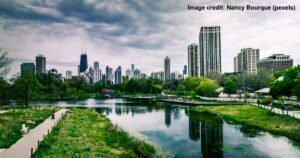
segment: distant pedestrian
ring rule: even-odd
[[[55,110],[53,110],[52,113],[52,119],[55,119]]]
[[[258,107],[260,104],[260,100],[258,98],[257,101]]]

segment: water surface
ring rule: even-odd
[[[118,99],[98,100],[90,99],[79,101],[61,101],[49,103],[50,102],[33,102],[34,105],[58,105],[68,107],[86,107],[91,108],[98,112],[106,115],[116,124],[125,130],[131,133],[137,133],[141,134],[149,140],[156,144],[171,157],[186,157],[221,158],[221,157],[228,158],[242,157],[257,158],[255,157],[264,158],[300,158],[300,147],[285,137],[275,136],[266,132],[259,131],[233,124],[229,124],[221,118],[213,114],[205,113],[195,113],[188,107],[179,105],[156,102],[141,102]]]

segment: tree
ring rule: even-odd
[[[201,78],[200,85],[195,89],[197,94],[200,95],[208,97],[214,97],[218,96],[218,92],[216,92],[216,88],[217,90],[219,87],[219,86],[216,81],[211,79],[205,78]]]
[[[10,84],[5,80],[1,77],[0,78],[0,105],[3,104],[9,103],[8,102],[8,100],[10,96]]]
[[[10,63],[11,65],[12,60],[11,60],[7,57],[8,53],[2,49],[0,49],[0,77],[4,77],[9,71],[10,70],[9,68]]]
[[[37,77],[29,73],[25,73],[23,76],[19,76],[15,81],[13,86],[14,88],[14,92],[17,93],[18,96],[23,97],[23,98],[25,102],[25,107],[28,107],[28,102],[31,97],[35,94],[38,89],[39,89],[40,85],[38,81]]]
[[[297,95],[297,97],[300,102],[300,74],[298,74],[295,86],[294,85],[293,92],[296,97]]]
[[[235,82],[230,78],[227,78],[224,84],[224,91],[223,89],[224,93],[230,94],[228,95],[235,94],[237,90],[237,86]]]
[[[85,78],[81,76],[77,76],[73,78],[71,82],[71,85],[75,87],[77,92],[79,92],[79,90],[83,89],[87,84],[87,82]]]

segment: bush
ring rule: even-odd
[[[273,100],[272,98],[265,98],[260,100],[261,104],[266,105],[270,104],[274,101]]]

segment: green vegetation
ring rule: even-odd
[[[230,78],[228,78],[230,77],[226,78],[224,85],[224,93],[231,94],[235,94],[237,91],[237,86],[235,82]]]
[[[26,123],[26,126],[32,129],[34,128],[42,122],[51,115],[53,110],[57,110],[57,107],[53,108],[49,107],[31,107],[29,108],[23,108],[11,109],[7,112],[3,114],[0,114],[0,148],[7,148],[9,147],[22,137],[20,130],[23,123]],[[32,122],[27,122],[27,121],[31,121]]]
[[[262,70],[258,72],[257,75],[247,75],[249,74],[241,75],[222,75],[218,77],[217,78],[218,84],[223,87],[225,86],[226,79],[230,78],[237,85],[237,89],[240,90],[246,91],[247,92],[251,92],[267,87],[269,87],[269,85],[274,79],[273,74],[267,71]]]
[[[116,126],[112,125],[106,117],[99,114],[89,109],[88,110],[80,109],[72,109],[46,138],[41,144],[35,154],[35,157],[104,157],[145,157],[143,158],[151,157],[156,153],[153,147],[141,141],[135,139],[131,137],[125,132]]]
[[[281,96],[285,96],[289,97],[293,95],[296,95],[300,101],[300,89],[299,91],[300,85],[300,67],[299,65],[296,67],[287,69],[283,71],[277,72],[275,76],[276,76],[276,80],[270,84],[270,92],[273,98],[277,98]]]
[[[216,91],[217,88],[219,88],[219,86],[216,81],[208,78],[201,78],[191,77],[187,77],[186,79],[181,81],[178,86],[176,91],[180,91],[184,93],[189,92],[192,94],[190,95],[195,95],[195,93],[198,95],[210,97],[214,97],[218,96],[218,93]]]
[[[225,120],[232,121],[250,128],[255,128],[264,130],[274,134],[282,135],[292,139],[300,143],[300,120],[294,118],[289,116],[283,115],[279,115],[265,109],[256,106],[250,105],[239,105],[235,106],[226,106],[200,107],[196,109],[202,111],[207,111],[221,115]]]

